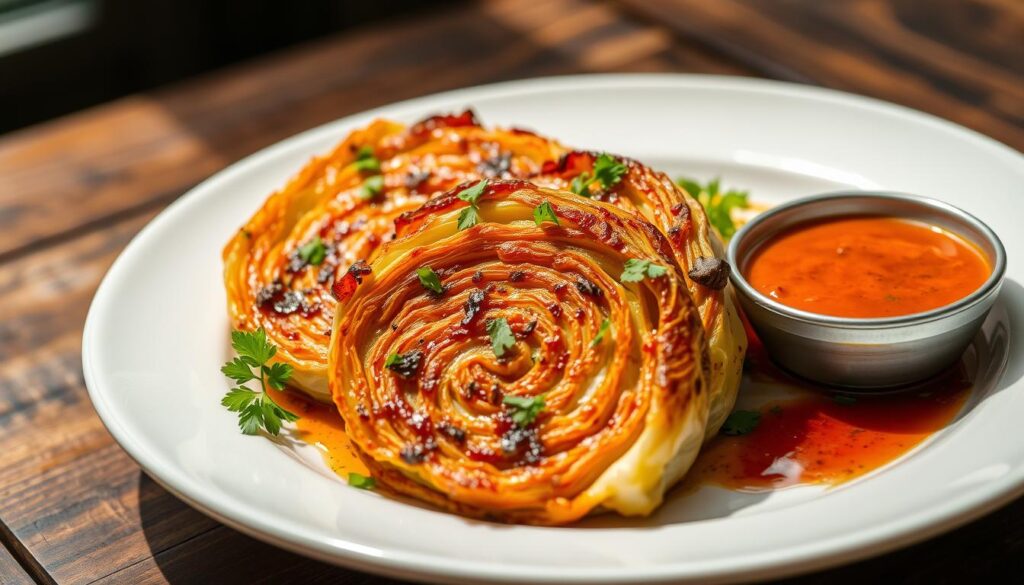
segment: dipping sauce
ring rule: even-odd
[[[937,227],[893,217],[859,216],[823,220],[795,226],[773,237],[759,247],[745,268],[744,277],[759,292],[787,306],[823,315],[856,318],[875,318],[908,315],[948,305],[974,292],[988,279],[992,269],[982,252],[958,235]]]

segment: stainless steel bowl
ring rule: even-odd
[[[951,205],[933,199],[897,193],[852,191],[803,198],[774,208],[754,218],[735,234],[728,247],[727,258],[733,268],[731,279],[744,312],[772,358],[782,367],[802,377],[830,385],[860,389],[890,388],[917,382],[938,374],[957,360],[980,328],[1000,289],[1006,265],[1005,250],[995,233],[977,218]],[[816,314],[786,306],[756,291],[744,278],[746,264],[760,245],[780,231],[807,221],[850,215],[881,215],[917,220],[942,227],[970,241],[986,254],[993,269],[991,275],[979,289],[954,303],[929,311],[902,316],[882,318],[847,318]]]

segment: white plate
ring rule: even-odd
[[[96,294],[85,328],[83,354],[85,377],[95,408],[116,440],[151,476],[192,505],[235,528],[269,542],[326,561],[396,576],[451,581],[561,582],[724,581],[778,576],[860,558],[928,537],[989,511],[1020,494],[1024,483],[1024,446],[1019,428],[1024,409],[1024,350],[1010,332],[1024,331],[1024,233],[1020,229],[1024,156],[983,136],[919,112],[838,92],[764,81],[699,76],[619,75],[532,80],[457,91],[389,106],[322,126],[259,152],[209,179],[169,207],[135,238],[112,267]],[[312,154],[325,152],[351,129],[384,115],[403,120],[473,106],[486,123],[529,127],[573,145],[631,155],[653,166],[698,177],[723,176],[727,184],[750,188],[757,200],[776,201],[838,188],[882,188],[934,196],[959,206],[988,222],[1003,239],[1009,254],[1006,285],[978,343],[979,382],[968,408],[955,422],[905,458],[862,479],[832,490],[804,487],[753,496],[707,487],[691,497],[674,496],[655,516],[644,520],[593,519],[573,528],[515,527],[474,521],[347,487],[324,467],[312,449],[239,434],[234,416],[218,404],[228,385],[217,369],[230,353],[219,249],[242,222]]]

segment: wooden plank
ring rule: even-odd
[[[24,549],[57,583],[86,583],[216,527],[216,523],[178,503],[162,490],[142,490],[139,468],[113,442],[97,418],[86,396],[81,371],[81,325],[98,282],[123,246],[153,214],[146,214],[0,267],[0,304],[8,312],[0,327],[0,419],[0,505],[0,521]],[[141,530],[140,506],[165,511],[152,519],[147,531]]]
[[[388,102],[464,86],[516,78],[574,72],[617,70],[688,70],[733,73],[749,72],[695,46],[679,45],[665,29],[622,21],[612,9],[578,0],[542,0],[525,5],[515,0],[502,0],[372,29],[314,44],[220,74],[195,80],[165,91],[128,98],[0,139],[0,249],[0,260],[28,251],[38,244],[73,236],[126,214],[162,206],[223,166],[285,137],[336,118]]]
[[[0,583],[7,585],[31,585],[36,583],[22,567],[8,549],[0,545]]]
[[[220,526],[213,530],[208,531],[98,580],[97,584],[131,583],[140,585],[151,584],[196,582],[197,577],[208,583],[271,584],[287,582],[308,584],[321,583],[343,583],[357,585],[384,585],[398,582],[344,569],[305,558],[250,538],[226,527]],[[166,511],[166,506],[160,510],[152,510],[144,504],[140,510],[144,532],[149,532],[148,524],[151,520],[159,522]],[[140,490],[163,489],[156,485],[146,486],[146,481],[153,482],[143,476]],[[169,496],[160,502],[183,507],[187,506]]]
[[[931,2],[860,0],[846,2],[729,0],[706,2],[699,0],[667,0],[656,2],[617,0],[618,4],[639,15],[673,28],[681,38],[700,41],[770,77],[816,84],[872,96],[920,109],[963,124],[1019,149],[1024,149],[1024,16],[1021,4],[1002,0],[983,0]]]
[[[667,30],[621,21],[611,9],[574,0],[543,0],[524,12],[518,2],[499,1],[321,43],[152,95],[134,97],[0,140],[0,293],[0,429],[0,523],[40,569],[40,579],[61,583],[130,582],[191,581],[201,577],[191,567],[214,572],[230,566],[243,583],[291,570],[311,580],[363,579],[256,543],[192,510],[144,476],[103,429],[85,395],[80,360],[82,322],[97,284],[123,246],[160,208],[194,183],[233,160],[304,128],[388,101],[448,88],[516,77],[613,69],[748,72],[698,48],[674,42]]]

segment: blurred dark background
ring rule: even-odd
[[[263,0],[0,0],[0,129],[2,133],[132,93],[182,79],[264,53],[371,22],[412,16],[458,0],[301,0],[290,2]]]

